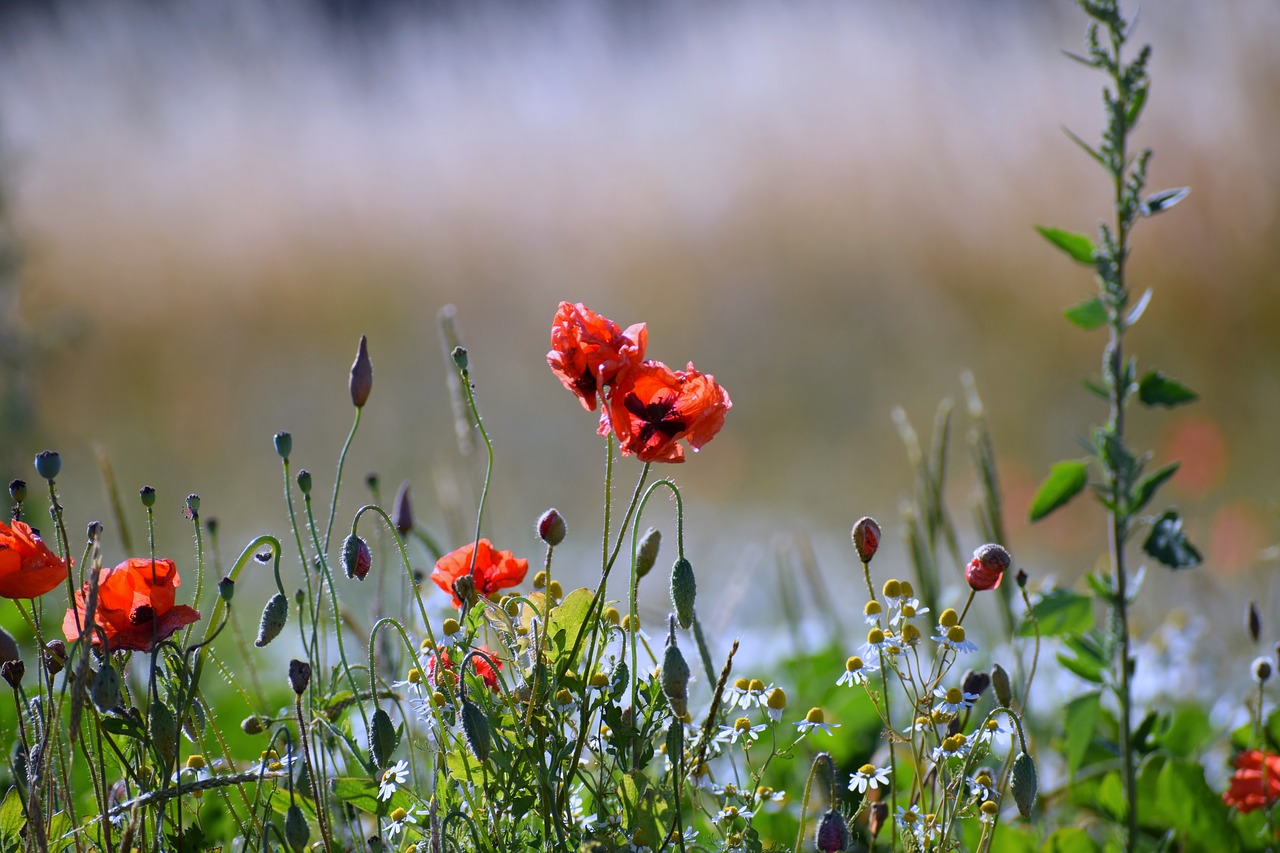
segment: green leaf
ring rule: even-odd
[[[1165,466],[1142,479],[1136,488],[1133,501],[1130,507],[1130,512],[1138,512],[1149,502],[1156,492],[1180,467],[1180,462],[1176,461]]]
[[[1085,379],[1082,383],[1085,389],[1095,396],[1105,401],[1109,401],[1110,397],[1110,393],[1106,388],[1090,379]]]
[[[148,740],[148,736],[144,727],[132,718],[115,716],[104,716],[100,723],[102,729],[113,735],[136,739],[144,742]]]
[[[1078,327],[1087,330],[1092,330],[1105,326],[1109,320],[1108,310],[1100,298],[1094,297],[1085,301],[1066,309],[1064,313],[1065,318]]]
[[[1199,551],[1188,541],[1182,527],[1182,521],[1176,512],[1171,509],[1166,511],[1156,519],[1151,531],[1143,545],[1143,551],[1171,569],[1178,569],[1192,567],[1200,564],[1203,558]]]
[[[1052,833],[1046,840],[1041,849],[1041,853],[1096,853],[1100,849],[1084,829],[1072,828],[1060,828]]]
[[[1149,85],[1141,85],[1134,93],[1133,97],[1126,115],[1126,125],[1130,128],[1134,127],[1145,105],[1149,92]]]
[[[1123,820],[1128,810],[1123,783],[1118,772],[1113,772],[1106,775],[1097,790],[1096,797],[1097,805],[1116,820]]]
[[[1169,209],[1188,196],[1191,188],[1184,187],[1156,192],[1146,198],[1142,203],[1142,212],[1147,216],[1151,216]]]
[[[562,651],[570,648],[580,629],[587,619],[593,598],[593,591],[584,588],[571,591],[562,603],[552,609],[547,626],[547,637]]]
[[[1228,852],[1240,849],[1239,838],[1228,820],[1227,808],[1220,796],[1209,787],[1204,778],[1204,768],[1197,762],[1186,759],[1175,758],[1168,761],[1159,774],[1157,785],[1160,799],[1166,803],[1179,805],[1168,810],[1175,828],[1191,840],[1198,842],[1198,849]]]
[[[16,786],[9,788],[0,807],[0,842],[7,847],[19,839],[19,835],[25,823],[22,803]]]
[[[1041,485],[1033,499],[1029,513],[1030,521],[1035,522],[1045,517],[1068,502],[1087,485],[1087,462],[1079,460],[1067,460],[1054,464],[1048,477]]]
[[[1139,398],[1144,405],[1151,406],[1160,405],[1171,408],[1175,406],[1191,402],[1198,399],[1198,394],[1176,381],[1166,377],[1157,371],[1145,375],[1139,382]]]
[[[1067,128],[1063,128],[1064,132],[1083,150],[1100,165],[1106,168],[1107,163],[1104,157],[1095,149],[1074,133]],[[1091,67],[1097,67],[1094,63],[1080,58],[1068,53],[1068,56],[1078,59]]]
[[[1091,629],[1094,623],[1093,606],[1093,599],[1088,596],[1066,590],[1052,590],[1044,595],[1032,608],[1029,615],[1035,619],[1041,636],[1054,636],[1062,634],[1081,634]],[[1035,631],[1029,619],[1022,624],[1019,630],[1019,636],[1034,636]]]
[[[1196,755],[1213,739],[1217,737],[1217,733],[1206,709],[1194,704],[1188,704],[1174,710],[1165,729],[1159,736],[1159,746],[1173,755],[1189,758]]]
[[[618,790],[624,814],[624,828],[634,831],[643,830],[649,844],[655,844],[661,837],[659,833],[658,819],[665,809],[659,808],[666,804],[657,800],[647,778],[639,771],[632,771],[623,777]]]
[[[404,808],[408,810],[414,805],[413,797],[400,786],[388,800],[378,799],[379,784],[371,779],[363,777],[342,777],[331,779],[329,783],[331,791],[335,797],[357,809],[386,818],[395,808]]]
[[[1081,766],[1092,740],[1101,700],[1101,692],[1094,691],[1075,698],[1068,703],[1065,710],[1066,754],[1068,765],[1068,775],[1073,776]]]
[[[1078,262],[1087,265],[1093,265],[1095,249],[1091,241],[1086,235],[1075,233],[1052,227],[1036,226],[1036,230],[1047,240]]]

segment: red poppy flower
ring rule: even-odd
[[[175,592],[181,582],[174,562],[166,559],[131,558],[114,568],[100,570],[98,579],[99,587],[94,620],[97,630],[92,631],[92,644],[101,645],[104,636],[110,651],[134,650],[151,652],[153,644],[168,638],[179,629],[200,619],[200,613],[188,605],[175,605]],[[84,624],[89,587],[88,582],[74,595],[74,608],[69,608],[64,618],[63,629],[68,641],[80,638],[80,626]]]
[[[68,573],[67,563],[52,553],[33,529],[23,521],[14,521],[11,526],[0,520],[0,597],[12,599],[32,599],[49,592],[65,580]]]
[[[494,667],[489,664],[488,657],[493,660],[497,670],[501,670],[502,664],[498,657],[484,644],[476,648],[487,654],[488,658],[476,655],[471,657],[471,668],[479,676],[489,689],[497,691],[498,687],[498,678]],[[427,678],[429,683],[436,684],[435,676],[437,665],[437,657],[434,653],[426,661]],[[449,650],[445,649],[439,652],[439,661],[443,670],[448,671],[455,671],[455,665],[451,660]]]
[[[624,330],[612,321],[588,309],[581,303],[561,302],[555,316],[551,331],[551,350],[547,356],[548,364],[565,387],[576,395],[588,411],[595,411],[601,390],[619,381],[620,376],[643,361],[647,340],[646,324],[636,324]]]
[[[1235,760],[1236,769],[1230,780],[1229,789],[1223,793],[1223,800],[1229,806],[1235,807],[1241,812],[1249,812],[1275,803],[1280,797],[1280,755],[1253,750],[1246,750],[1238,755]]]
[[[1006,571],[1011,563],[1010,554],[1002,547],[995,544],[986,544],[976,550],[971,561],[967,565],[965,571],[966,580],[975,591],[992,590],[998,588]]]
[[[528,560],[514,557],[511,552],[495,550],[490,541],[483,538],[477,543],[466,545],[444,556],[438,561],[431,575],[431,580],[443,590],[453,596],[452,600],[454,608],[460,608],[463,604],[453,593],[454,583],[469,572],[472,562],[473,550],[475,554],[474,583],[477,593],[486,597],[501,589],[516,586],[522,582],[528,570]]]
[[[623,455],[636,455],[641,461],[682,462],[684,458],[683,439],[696,451],[718,433],[732,404],[727,392],[716,383],[713,376],[698,372],[690,362],[685,371],[674,371],[659,361],[645,361],[630,372],[611,394],[607,411],[603,412],[599,432],[604,435],[611,427],[618,437]]]

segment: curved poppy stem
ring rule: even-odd
[[[468,366],[455,358],[455,366],[458,371],[468,409],[485,444],[487,457],[485,475],[476,516],[475,534],[473,541],[478,543],[482,526],[483,515],[486,504],[494,462],[494,455],[492,443],[478,411]],[[473,578],[479,548],[473,548],[471,563],[468,573]]]
[[[357,406],[354,420],[350,431],[340,453],[335,480],[335,484],[331,498],[331,503],[324,541],[324,551],[327,552],[335,516],[343,470],[348,453],[360,423],[363,407]]]

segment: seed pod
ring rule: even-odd
[[[692,625],[695,611],[694,607],[696,595],[696,581],[692,567],[688,560],[682,557],[675,562],[672,571],[670,583],[671,599],[676,613],[676,617],[681,627],[687,629]]]
[[[849,846],[850,836],[848,828],[842,813],[837,808],[829,808],[824,814],[819,824],[816,835],[816,848],[823,853],[836,853],[844,850]]]
[[[38,473],[43,479],[52,480],[56,478],[60,472],[61,466],[61,460],[58,452],[51,450],[44,450],[35,456],[35,466]]]
[[[259,631],[254,645],[260,648],[264,647],[279,635],[287,623],[289,607],[288,599],[282,594],[277,591],[269,600],[264,608],[260,622]]]
[[[662,535],[659,529],[651,527],[646,531],[637,548],[636,565],[636,571],[637,579],[645,577],[651,570],[655,564],[659,553]]]
[[[289,664],[288,673],[290,684],[295,693],[300,696],[307,691],[312,674],[312,669],[309,663],[294,658]]]
[[[998,703],[1004,707],[1010,707],[1012,703],[1012,691],[1008,673],[1000,664],[994,663],[990,675],[991,683]]]
[[[310,828],[304,812],[298,805],[294,804],[287,809],[285,823],[285,838],[294,853],[304,853],[310,837]]]
[[[273,443],[277,453],[283,460],[287,461],[291,455],[292,447],[292,438],[290,433],[286,431],[280,431],[275,434],[273,438]]]
[[[662,688],[676,718],[683,718],[688,710],[688,682],[690,678],[690,670],[676,642],[675,635],[675,617],[671,616],[669,626],[669,634],[664,654],[661,675]]]
[[[355,407],[361,408],[366,404],[372,388],[373,380],[373,372],[367,346],[367,337],[362,335],[359,342],[357,356],[351,367],[349,378],[349,389],[352,402]]]
[[[140,500],[144,507],[149,508],[153,508],[156,500],[156,492],[155,488],[149,485],[144,485],[139,491]]]
[[[399,743],[399,735],[387,712],[383,708],[378,708],[373,715],[371,726],[370,747],[372,755],[378,767],[384,768],[389,766],[391,757]]]
[[[482,762],[487,762],[490,752],[490,736],[489,723],[487,717],[481,708],[463,696],[461,702],[462,720],[464,737],[468,746],[477,759]]]
[[[865,564],[870,562],[878,549],[881,536],[881,531],[877,522],[872,517],[863,517],[856,522],[852,530],[851,536],[853,544],[861,562]]]
[[[413,530],[415,522],[409,481],[405,480],[400,486],[394,499],[392,516],[396,530],[402,537],[407,535]]]
[[[1035,765],[1033,759],[1026,752],[1019,752],[1014,761],[1010,781],[1010,789],[1014,797],[1018,810],[1023,817],[1029,817],[1037,797],[1037,777]]]
[[[111,662],[104,662],[94,675],[90,687],[90,697],[96,707],[104,713],[121,704],[121,696],[120,679]]]
[[[149,715],[149,730],[152,744],[166,774],[173,765],[177,754],[178,736],[178,727],[172,711],[162,702],[156,701],[151,704]]]
[[[15,477],[9,484],[9,492],[15,503],[21,504],[26,500],[27,494],[27,482],[21,479]]]

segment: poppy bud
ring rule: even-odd
[[[193,517],[198,514],[201,503],[200,497],[196,494],[189,494],[186,500],[186,505]]]
[[[293,691],[299,696],[306,692],[312,675],[312,669],[309,663],[295,659],[289,663],[288,676]]]
[[[1013,794],[1018,810],[1023,817],[1029,817],[1037,797],[1037,774],[1033,759],[1026,752],[1020,752],[1015,758],[1010,779],[1010,789]]]
[[[389,766],[391,757],[399,742],[399,737],[395,727],[386,711],[379,707],[373,714],[371,726],[370,745],[371,753],[377,766],[383,768]]]
[[[350,370],[349,387],[352,402],[355,407],[361,408],[366,404],[372,388],[373,376],[371,361],[368,353],[366,336],[362,335],[359,342],[357,355]]]
[[[1263,657],[1259,657],[1252,663],[1252,673],[1254,680],[1263,685],[1270,677],[1272,673],[1272,666],[1268,658]]]
[[[268,644],[279,635],[287,623],[288,613],[288,599],[282,594],[277,591],[269,600],[264,608],[260,622],[259,630],[254,646],[261,648]]]
[[[100,711],[105,712],[121,705],[121,692],[119,675],[109,661],[104,661],[100,668],[95,673],[90,686],[90,697],[94,704]]]
[[[470,574],[459,577],[453,584],[452,591],[459,601],[465,606],[474,600],[476,594],[476,590],[474,578]]]
[[[1028,576],[1026,571],[1020,568],[1015,575],[1015,581],[1020,589],[1025,589],[1028,580]]]
[[[486,762],[490,753],[490,735],[488,719],[482,709],[464,696],[461,702],[461,710],[464,738],[470,750],[480,762]]]
[[[661,531],[651,526],[645,533],[641,540],[637,549],[636,566],[636,573],[637,579],[643,578],[650,572],[656,562],[659,553],[661,542]]]
[[[682,718],[688,710],[688,683],[690,676],[690,670],[676,642],[675,629],[675,617],[671,615],[669,623],[669,632],[662,665],[661,678],[662,688],[676,718]]]
[[[345,538],[341,553],[341,564],[347,577],[363,581],[370,570],[372,557],[370,548],[364,539],[352,533]]]
[[[6,631],[0,627],[0,661],[20,659],[20,654],[19,649],[15,639]]]
[[[206,529],[210,536],[216,537],[218,530],[218,519],[215,517],[210,517],[205,522]]]
[[[172,767],[176,757],[178,741],[178,727],[172,711],[163,702],[155,701],[150,706],[148,718],[151,742],[165,771]]]
[[[11,499],[20,504],[26,500],[27,494],[27,485],[25,481],[21,479],[13,479],[9,484],[9,492]]]
[[[156,490],[151,485],[146,485],[140,489],[139,494],[141,502],[145,508],[152,508],[156,500]]]
[[[240,726],[243,732],[249,735],[255,735],[263,733],[266,729],[266,725],[263,719],[256,715],[251,715],[243,720]]]
[[[0,674],[4,679],[13,689],[17,690],[25,673],[25,664],[20,660],[9,660],[0,664]]]
[[[877,551],[881,536],[881,531],[877,522],[872,517],[863,517],[856,522],[852,530],[851,536],[853,544],[861,562],[869,563]]]
[[[970,670],[965,673],[962,680],[962,691],[980,696],[985,689],[991,684],[991,676],[984,672]]]
[[[692,625],[694,618],[694,606],[696,595],[696,581],[692,567],[688,560],[682,557],[675,562],[673,567],[670,582],[671,599],[675,610],[677,620],[682,628],[688,628]]]
[[[207,720],[204,707],[199,699],[193,699],[183,723],[183,731],[192,743],[200,743],[199,739],[205,728]]]
[[[464,373],[467,372],[469,363],[468,351],[463,347],[459,345],[454,347],[451,353],[451,356],[457,368]]]
[[[44,450],[37,454],[35,458],[35,467],[39,475],[46,480],[52,480],[56,478],[60,472],[61,466],[61,460],[58,452],[51,450]]]
[[[278,431],[273,438],[273,443],[276,451],[283,461],[287,461],[291,455],[292,447],[292,438],[291,433],[284,431]]]
[[[87,525],[86,532],[86,538],[90,541],[96,541],[101,535],[104,529],[101,522],[96,520],[91,522]]]
[[[869,828],[873,842],[883,827],[888,817],[889,811],[889,805],[883,801],[875,801],[871,806],[869,821]]]
[[[66,658],[66,646],[62,639],[55,639],[46,643],[43,658],[45,667],[50,676],[56,675],[64,669]]]
[[[414,527],[414,516],[411,498],[409,481],[405,480],[400,486],[394,499],[392,516],[395,528],[402,537],[408,535]]]
[[[563,540],[567,532],[565,520],[559,511],[554,508],[550,508],[541,515],[537,523],[537,535],[543,542],[552,547],[558,546]]]
[[[310,836],[310,828],[304,812],[298,805],[294,804],[287,809],[285,823],[285,838],[294,853],[303,853],[306,849]]]
[[[309,495],[312,489],[312,476],[307,469],[300,469],[296,477],[296,480],[300,490],[304,496]]]
[[[218,591],[221,599],[225,602],[229,602],[233,599],[235,588],[235,582],[228,576],[224,576],[218,583]]]
[[[1012,693],[1010,679],[1006,670],[996,662],[992,667],[990,675],[991,682],[998,704],[1003,707],[1010,707],[1012,703]]]
[[[972,589],[979,591],[997,589],[1011,561],[1009,554],[1004,548],[996,544],[986,544],[977,549],[965,570],[966,579]]]
[[[840,811],[836,808],[829,808],[823,816],[819,824],[816,835],[816,848],[823,853],[835,853],[846,850],[850,842],[850,834],[844,818]]]
[[[1249,634],[1252,641],[1256,643],[1259,639],[1261,628],[1260,614],[1256,602],[1250,601],[1247,609],[1246,618],[1246,626]]]

